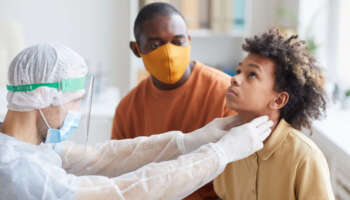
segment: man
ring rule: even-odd
[[[264,144],[264,148],[255,154],[243,160],[228,165],[225,170],[214,182],[215,190],[221,199],[238,200],[251,200],[255,199],[264,200],[286,199],[293,200],[307,200],[311,199],[324,200],[334,199],[327,162],[323,154],[317,146],[301,132],[302,128],[311,129],[312,120],[321,118],[326,106],[324,87],[324,78],[315,58],[311,55],[304,42],[297,39],[296,35],[289,37],[280,33],[278,29],[272,29],[262,34],[247,39],[242,48],[250,54],[238,65],[236,75],[232,77],[231,83],[227,95],[227,104],[229,108],[236,110],[241,121],[249,121],[257,116],[268,115],[274,122],[273,132]]]
[[[134,24],[134,33],[136,42],[130,42],[131,49],[137,57],[142,57],[145,66],[150,75],[147,79],[143,81],[122,99],[115,112],[112,134],[112,139],[120,139],[131,138],[139,136],[147,136],[173,130],[180,130],[183,132],[189,132],[202,127],[215,118],[227,116],[234,114],[234,111],[228,110],[225,106],[225,93],[226,89],[229,85],[230,80],[229,76],[215,69],[206,66],[196,61],[190,63],[190,52],[191,46],[186,23],[181,13],[169,4],[163,3],[154,3],[146,6],[140,10]],[[211,184],[210,184],[193,195],[187,199],[217,199]]]

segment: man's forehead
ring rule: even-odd
[[[141,34],[146,36],[147,37],[158,37],[162,35],[162,34],[183,35],[187,33],[187,27],[185,22],[180,15],[172,15],[170,16],[159,16],[149,20],[146,20],[143,24],[142,32]]]

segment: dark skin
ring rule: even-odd
[[[141,57],[140,52],[143,54],[146,54],[152,51],[165,44],[170,43],[180,46],[186,46],[190,44],[191,39],[188,33],[187,27],[185,22],[181,16],[177,15],[173,15],[169,16],[160,16],[144,22],[142,26],[142,32],[140,35],[139,41],[135,42],[136,41],[130,41],[130,48],[137,57]],[[184,84],[189,78],[191,74],[193,67],[193,63],[194,62],[190,63],[185,72],[179,81],[173,84],[164,83],[152,76],[152,82],[158,89],[163,90],[169,90],[177,88]],[[137,45],[139,47],[138,51]]]
[[[236,75],[231,78],[231,86],[228,88],[226,96],[227,104],[228,108],[236,111],[243,122],[248,122],[259,116],[266,115],[274,122],[274,126],[272,128],[273,131],[279,122],[280,110],[288,103],[289,95],[286,91],[279,92],[274,89],[275,85],[275,70],[276,64],[272,59],[255,54],[250,54],[238,65]]]

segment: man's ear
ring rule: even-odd
[[[140,57],[141,57],[139,50],[137,46],[137,43],[134,41],[130,41],[129,46],[132,51],[133,52],[135,56]]]
[[[283,108],[288,102],[289,98],[289,94],[286,92],[280,92],[280,94],[279,92],[275,98],[271,101],[269,105],[270,109],[275,110],[279,110]]]

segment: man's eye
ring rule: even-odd
[[[174,41],[173,44],[175,45],[182,46],[184,42],[182,41]]]
[[[251,72],[250,74],[249,72],[249,78],[257,78],[257,77],[256,73]]]
[[[241,70],[236,70],[236,74],[240,74],[241,72]]]
[[[153,50],[159,47],[161,45],[159,43],[155,43],[151,45],[152,50]]]

